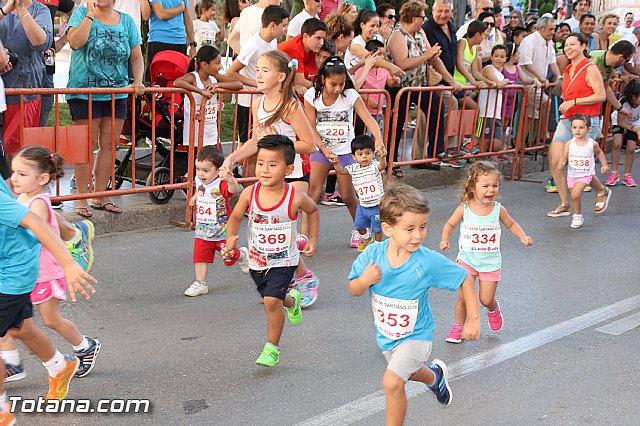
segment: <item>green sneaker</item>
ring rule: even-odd
[[[269,367],[273,367],[278,364],[279,360],[280,353],[280,349],[276,346],[270,343],[266,343],[261,354],[256,361],[256,364]]]
[[[94,262],[94,253],[92,243],[95,237],[95,229],[93,223],[87,220],[83,220],[72,225],[79,231],[80,235],[75,241],[64,242],[67,248],[76,262],[87,272],[90,271]]]
[[[300,306],[301,292],[295,289],[289,290],[289,294],[294,300],[294,306],[290,308],[286,308],[288,318],[291,324],[295,325],[299,324],[302,318],[302,311]]]

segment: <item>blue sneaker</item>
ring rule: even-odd
[[[26,377],[26,374],[22,365],[23,364],[15,365],[9,363],[5,363],[5,376],[4,381],[5,383],[17,381],[22,379]]]
[[[444,362],[438,359],[434,359],[432,364],[428,368],[432,370],[435,376],[435,381],[433,385],[427,387],[433,392],[436,397],[438,402],[444,407],[446,407],[450,405],[452,401],[452,394],[451,389],[448,383],[448,379],[447,368]]]
[[[300,305],[303,309],[311,306],[317,301],[318,295],[318,291],[319,281],[317,277],[310,269],[304,276],[300,278],[296,278],[294,288],[300,291],[301,296]]]
[[[81,235],[77,241],[65,242],[67,248],[76,262],[88,273],[92,267],[94,260],[94,253],[92,243],[95,237],[95,228],[92,222],[85,220],[73,224],[73,226],[79,230]]]
[[[558,191],[554,180],[551,176],[547,181],[545,188],[546,192],[551,193],[557,193]]]
[[[75,175],[72,175],[72,176],[69,183],[70,189],[77,189],[77,183],[76,185]]]

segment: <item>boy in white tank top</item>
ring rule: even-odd
[[[258,141],[258,148],[256,170],[257,183],[246,188],[242,193],[229,219],[227,226],[227,242],[226,249],[230,252],[236,249],[239,228],[245,212],[249,211],[249,269],[258,291],[263,298],[267,322],[267,342],[255,364],[272,367],[279,362],[280,350],[278,346],[284,324],[284,307],[290,322],[295,325],[300,322],[302,315],[300,304],[300,292],[295,289],[288,290],[299,261],[299,253],[296,241],[296,227],[298,210],[307,213],[310,230],[310,238],[303,250],[304,255],[312,256],[315,251],[319,229],[319,216],[317,205],[304,193],[295,191],[294,187],[285,182],[285,177],[294,170],[295,148],[293,142],[285,135],[269,135]]]

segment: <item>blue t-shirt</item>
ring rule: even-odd
[[[186,44],[186,29],[184,23],[184,14],[181,13],[172,18],[165,20],[158,18],[152,9],[149,25],[148,42],[157,42],[171,44]],[[161,3],[164,9],[174,8],[180,6],[182,0],[151,0],[149,4]],[[189,8],[189,1],[185,0],[185,8]]]
[[[456,291],[465,280],[468,272],[442,255],[425,247],[421,247],[401,266],[397,268],[392,268],[387,261],[387,251],[389,240],[371,245],[359,256],[353,264],[349,280],[359,277],[371,260],[381,268],[382,276],[381,280],[370,287],[369,291],[373,298],[377,296],[404,301],[417,301],[417,316],[412,333],[407,336],[394,340],[381,333],[376,323],[376,339],[379,347],[385,351],[389,351],[405,340],[417,340],[432,341],[435,324],[429,303],[428,290],[433,287]],[[391,319],[387,313],[385,317],[389,325],[391,321],[402,322],[402,314]],[[373,315],[379,315],[378,311]]]
[[[94,19],[86,44],[81,48],[72,52],[68,84],[67,88],[118,88],[127,86],[129,82],[128,69],[131,50],[142,42],[133,18],[126,14],[120,12],[120,20],[117,25],[109,26],[101,23],[98,19]],[[78,27],[88,12],[86,7],[76,8],[69,21],[69,27]],[[102,95],[93,95],[92,99],[98,101],[111,101],[111,95],[106,94]],[[66,99],[88,99],[88,95],[78,94],[80,95],[66,95]],[[126,98],[128,94],[119,94],[114,97],[119,100]]]
[[[16,295],[30,293],[35,286],[39,271],[39,264],[40,244],[31,232],[19,224],[30,210],[18,202],[13,196],[3,179],[0,179],[0,293]]]
[[[35,0],[27,10],[38,25],[45,31],[46,39],[42,44],[35,46],[29,41],[17,14],[11,12],[0,21],[0,40],[5,47],[19,56],[18,64],[2,77],[7,88],[43,88],[43,80],[45,73],[44,52],[51,45],[53,38],[53,28],[49,8]],[[7,96],[7,104],[19,104],[19,96]],[[23,96],[26,102],[34,100],[38,95]]]

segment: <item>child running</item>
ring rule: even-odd
[[[590,184],[596,191],[596,195],[605,192],[605,201],[595,203],[594,212],[598,215],[605,211],[611,198],[612,190],[604,187],[595,174],[595,156],[597,156],[601,166],[601,173],[605,174],[610,172],[605,154],[596,141],[587,136],[591,126],[590,118],[586,115],[578,114],[570,118],[573,138],[565,144],[563,154],[558,166],[562,171],[568,163],[567,180],[573,205],[574,213],[570,226],[575,229],[580,228],[584,222],[584,218],[582,214],[582,194],[585,187]]]
[[[242,83],[237,80],[233,81],[224,75],[218,74],[222,68],[220,51],[213,46],[205,45],[198,50],[196,57],[191,60],[187,69],[188,73],[174,82],[174,86],[192,92],[196,105],[195,110],[198,115],[204,98],[206,103],[204,110],[204,128],[202,146],[213,145],[218,145],[218,111],[220,107],[219,97],[214,95],[214,89],[219,88],[233,90],[239,90],[243,88]],[[184,96],[184,116],[183,143],[185,147],[189,145],[191,106],[189,96]],[[199,147],[199,125],[194,131],[194,144]]]
[[[360,236],[361,242],[357,251],[362,252],[375,239],[376,243],[382,241],[382,231],[379,214],[379,205],[384,192],[382,177],[380,172],[386,168],[386,156],[381,156],[379,161],[375,159],[375,143],[373,138],[368,135],[355,136],[351,144],[352,157],[357,162],[343,167],[337,158],[333,157],[331,161],[338,175],[350,175],[359,200],[354,221],[355,226]],[[374,235],[370,235],[369,228]]]
[[[464,182],[460,198],[462,203],[444,225],[439,250],[450,250],[449,238],[456,227],[460,223],[459,250],[456,262],[467,270],[475,285],[476,276],[479,281],[479,294],[480,302],[487,310],[489,327],[493,331],[499,331],[503,326],[503,319],[498,302],[495,297],[498,283],[501,278],[501,254],[500,250],[501,222],[526,246],[533,245],[533,239],[525,233],[518,223],[513,220],[505,208],[497,200],[500,188],[501,174],[491,162],[478,161],[470,167],[469,174]],[[455,310],[455,323],[446,338],[447,343],[460,343],[463,338],[463,332],[468,315],[469,302],[460,291]],[[474,309],[478,302],[474,301]]]
[[[4,180],[0,179],[0,260],[0,328],[0,337],[7,335],[20,340],[41,360],[49,375],[49,390],[46,399],[64,399],[67,395],[70,382],[81,363],[74,355],[63,355],[57,351],[49,338],[33,323],[31,293],[35,286],[38,275],[40,261],[39,257],[41,247],[39,241],[47,248],[64,271],[71,300],[76,302],[76,290],[86,298],[90,298],[85,289],[91,293],[96,292],[88,282],[96,282],[71,256],[60,239],[52,231],[50,226],[38,216],[14,199]],[[4,380],[0,380],[0,417],[7,424],[13,424],[15,420],[13,415],[9,410],[4,385]],[[0,361],[0,377],[6,377],[5,363]]]
[[[245,189],[232,213],[227,226],[227,250],[233,252],[237,246],[239,228],[245,213],[249,211],[249,269],[258,291],[263,298],[267,322],[267,342],[255,364],[272,367],[278,364],[281,350],[279,344],[284,324],[283,305],[286,310],[289,321],[294,325],[298,324],[301,320],[300,292],[295,289],[288,290],[298,264],[300,256],[296,240],[298,211],[302,210],[307,214],[310,230],[309,238],[303,249],[304,254],[311,257],[315,251],[319,229],[319,216],[317,205],[303,192],[299,192],[290,184],[285,181],[285,177],[293,172],[296,153],[294,144],[288,137],[281,135],[267,135],[258,142],[256,174],[258,182]]]
[[[397,184],[387,190],[380,203],[380,219],[384,233],[389,239],[379,244],[369,245],[353,264],[349,279],[349,291],[354,296],[361,296],[366,292],[370,293],[376,331],[376,340],[388,364],[383,379],[383,385],[386,396],[386,425],[403,425],[407,404],[405,384],[408,380],[422,382],[433,392],[441,405],[448,406],[452,401],[452,394],[448,382],[447,366],[441,361],[435,358],[429,366],[425,365],[431,352],[435,323],[429,303],[429,288],[440,288],[455,291],[459,289],[470,307],[464,338],[478,340],[480,327],[476,292],[474,283],[465,270],[440,254],[422,246],[427,234],[426,228],[429,214],[428,203],[420,191],[405,184]]]
[[[635,79],[628,82],[627,86],[625,87],[621,101],[622,108],[626,108],[631,112],[631,116],[625,118],[619,115],[618,111],[614,111],[611,118],[613,126],[613,145],[611,150],[612,166],[612,171],[604,184],[608,186],[615,186],[620,179],[618,171],[622,144],[626,143],[625,170],[622,180],[627,187],[636,187],[637,185],[631,174],[633,164],[635,156],[635,149],[640,137],[640,81]]]
[[[354,111],[359,115],[375,139],[375,153],[382,156],[386,154],[378,125],[367,109],[365,103],[355,89],[343,60],[337,56],[332,56],[326,60],[314,78],[313,87],[306,91],[304,97],[305,111],[309,122],[315,124],[318,151],[311,155],[311,178],[309,194],[313,201],[319,202],[323,192],[323,185],[332,167],[332,162],[336,159],[343,168],[356,162],[351,152],[350,143],[354,138]],[[358,204],[349,174],[339,174],[337,178],[342,198],[354,220]]]
[[[196,161],[196,193],[190,201],[190,205],[196,207],[196,219],[193,258],[195,269],[196,279],[184,294],[191,297],[207,294],[209,290],[207,279],[209,264],[213,263],[216,252],[224,253],[224,246],[226,238],[226,230],[228,217],[231,211],[229,204],[231,197],[238,192],[239,187],[238,183],[231,172],[227,170],[223,173],[221,167],[224,160],[224,156],[221,150],[214,146],[206,146],[199,150]],[[248,273],[248,260],[246,248],[242,247],[232,253],[230,257],[223,257],[223,261],[227,266],[231,266],[237,262],[243,272]]]
[[[309,176],[310,168],[308,154],[315,152],[315,136],[294,91],[295,76],[297,71],[297,61],[290,59],[286,53],[275,50],[264,53],[258,60],[256,75],[257,88],[264,95],[252,102],[253,121],[254,125],[252,138],[226,158],[222,170],[231,170],[233,165],[255,154],[258,150],[257,142],[270,133],[286,136],[293,141],[296,151],[294,166],[290,174],[286,176],[286,181],[295,187],[297,192],[307,193],[309,186]],[[305,308],[311,306],[317,301],[319,281],[316,275],[306,265],[301,258],[291,287],[300,289],[303,295],[301,305]],[[304,223],[298,238],[302,247],[306,244],[308,232]]]
[[[72,344],[75,355],[80,361],[75,377],[86,377],[94,368],[97,356],[101,348],[101,341],[82,335],[74,323],[60,316],[60,302],[66,299],[65,272],[45,246],[40,249],[40,268],[35,287],[30,296],[32,304],[37,306],[45,325],[55,331]],[[14,192],[19,195],[18,201],[47,222],[56,236],[60,236],[57,220],[52,208],[50,198],[46,191],[49,183],[63,176],[63,160],[60,155],[51,153],[47,148],[36,146],[28,146],[16,153],[12,161],[12,172],[11,180]],[[2,357],[8,365],[6,382],[20,380],[26,376],[23,370],[18,349],[14,338],[7,336],[2,339]]]

